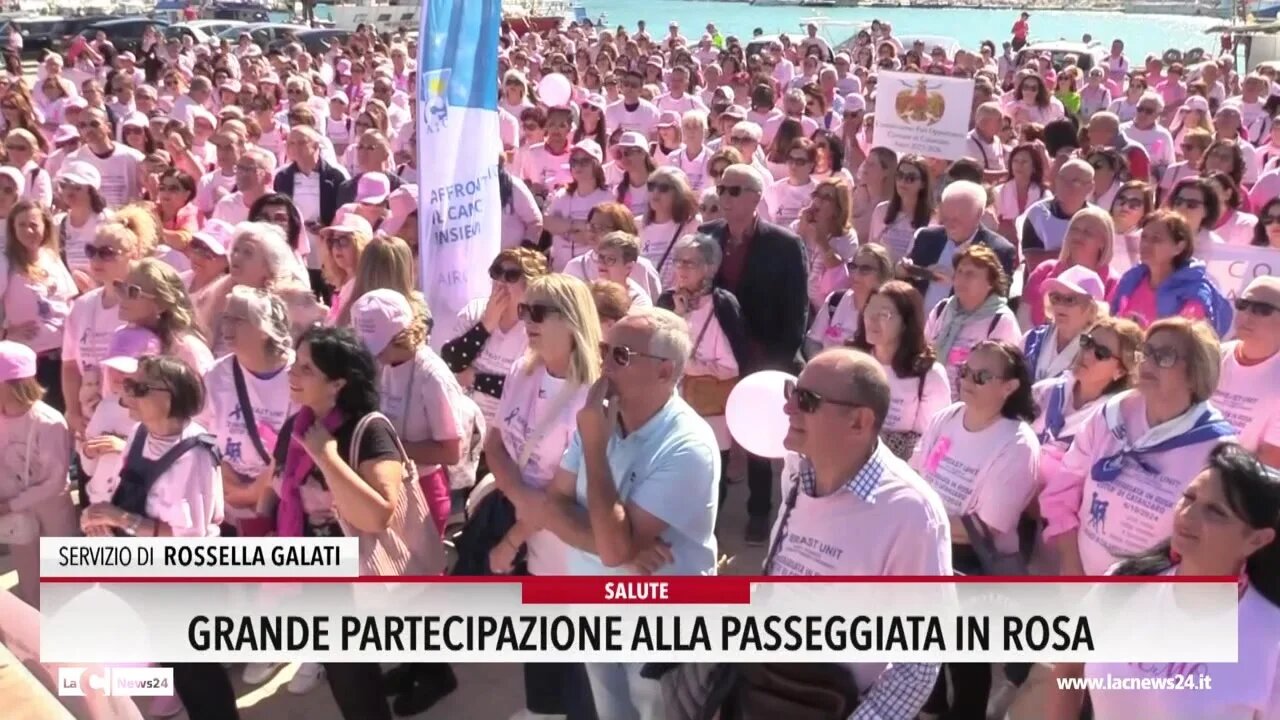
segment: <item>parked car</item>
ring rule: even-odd
[[[1015,60],[1017,67],[1021,67],[1029,58],[1046,53],[1050,55],[1050,62],[1055,70],[1061,70],[1065,65],[1066,56],[1073,54],[1076,58],[1076,64],[1086,75],[1090,69],[1101,62],[1108,54],[1106,50],[1097,45],[1086,45],[1082,43],[1065,41],[1053,41],[1033,43],[1019,51]]]
[[[98,32],[104,32],[118,52],[128,51],[140,55],[141,49],[141,40],[146,26],[153,26],[163,34],[168,26],[167,22],[150,18],[135,16],[131,17],[112,19],[94,23],[83,29],[79,34],[92,41]]]
[[[310,54],[324,53],[331,45],[345,43],[353,33],[351,31],[336,29],[309,29],[295,33],[295,38],[305,49]],[[289,42],[282,38],[271,43],[267,49],[282,48]]]
[[[12,18],[10,22],[16,23],[23,38],[23,57],[39,58],[45,51],[63,52],[69,44],[70,40],[88,25],[115,18],[110,15],[92,15],[71,17],[53,16],[25,16]]]
[[[220,39],[225,38],[234,46],[242,32],[248,32],[253,42],[265,48],[270,46],[275,41],[284,39],[291,34],[295,35],[311,29],[305,26],[280,23],[250,23],[245,25],[227,29],[218,35]]]
[[[217,20],[207,19],[170,25],[164,32],[165,38],[172,37],[191,36],[195,44],[206,44],[219,41],[219,34],[230,29],[245,26],[246,22],[227,20]]]

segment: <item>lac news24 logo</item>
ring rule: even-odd
[[[169,696],[174,694],[172,668],[150,667],[124,668],[99,668],[65,667],[59,669],[58,694],[64,696],[107,696]]]

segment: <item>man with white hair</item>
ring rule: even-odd
[[[602,377],[593,385],[577,418],[577,428],[545,495],[539,495],[539,507],[518,507],[519,516],[551,531],[569,546],[566,563],[572,575],[714,575],[718,554],[714,526],[718,506],[719,450],[713,429],[675,391],[693,346],[685,321],[671,311],[649,307],[633,311],[610,328],[602,345],[603,360]],[[667,716],[660,682],[640,676],[641,663],[599,663],[586,665],[599,717],[614,720],[661,720]]]
[[[1239,109],[1229,106],[1224,106],[1214,115],[1215,140],[1228,140],[1233,142],[1239,147],[1244,158],[1245,164],[1242,185],[1251,186],[1257,182],[1260,174],[1260,166],[1257,149],[1241,135],[1243,119]]]
[[[996,182],[1006,175],[1004,156],[1005,149],[998,136],[1001,129],[1003,114],[998,102],[987,102],[978,106],[975,111],[975,128],[969,132],[966,144],[966,152],[967,156],[981,163],[984,173],[984,179],[989,182]]]
[[[995,252],[1007,274],[1012,274],[1016,258],[1015,248],[1008,240],[982,226],[981,220],[986,205],[987,193],[981,185],[968,181],[955,181],[948,185],[942,195],[938,210],[938,224],[922,228],[916,232],[909,256],[900,263],[900,275],[914,284],[925,298],[924,308],[927,314],[938,302],[950,296],[952,280],[952,257],[970,244],[986,245]]]
[[[1126,138],[1143,146],[1149,156],[1156,175],[1163,175],[1164,169],[1176,162],[1174,140],[1170,131],[1158,122],[1164,110],[1164,102],[1160,95],[1155,93],[1145,93],[1138,101],[1134,120],[1121,126],[1121,131]]]
[[[734,164],[726,169],[717,187],[723,218],[700,227],[699,232],[710,235],[720,243],[724,256],[715,284],[734,294],[741,305],[749,347],[748,359],[740,369],[743,376],[759,370],[771,369],[794,373],[802,366],[800,355],[809,308],[805,251],[801,239],[791,231],[760,219],[757,212],[765,184],[765,174],[748,165]],[[745,535],[748,544],[761,545],[767,540],[774,482],[769,460],[752,456],[748,459],[748,522]]]
[[[734,124],[726,137],[727,146],[737,149],[744,159],[750,165],[764,178],[771,178],[772,175],[764,161],[764,155],[761,147],[763,131],[759,125],[750,121],[742,121]]]
[[[250,209],[257,200],[268,192],[276,164],[275,155],[259,147],[253,147],[245,150],[234,166],[236,191],[221,198],[215,205],[211,217],[235,225],[247,220]]]
[[[1254,73],[1244,78],[1241,87],[1241,95],[1232,97],[1223,102],[1223,107],[1231,107],[1240,112],[1242,125],[1241,133],[1249,142],[1260,144],[1269,139],[1271,118],[1264,108],[1270,94],[1271,81],[1261,75]]]
[[[274,190],[291,197],[300,214],[311,251],[308,256],[307,263],[312,286],[327,305],[332,293],[320,272],[321,258],[318,242],[314,242],[320,229],[332,223],[338,207],[338,190],[347,177],[344,170],[327,162],[321,157],[320,148],[322,136],[312,127],[304,125],[290,129],[286,142],[287,150],[291,162],[279,171],[274,180]]]

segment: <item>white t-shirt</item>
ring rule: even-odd
[[[606,181],[611,189],[611,201],[617,198],[616,191],[621,190],[621,198],[617,201],[626,206],[635,217],[642,217],[648,209],[648,194],[647,181],[636,186],[631,180],[625,179],[625,171],[616,163],[611,163],[605,166]]]
[[[641,255],[633,266],[629,278],[637,284],[651,298],[657,298],[662,293],[662,285],[658,273],[647,257]],[[598,260],[594,250],[589,250],[569,261],[562,273],[581,279],[589,284],[600,278]]]
[[[102,393],[102,382],[99,362],[104,358],[112,336],[123,324],[119,316],[119,302],[110,308],[103,307],[103,289],[96,288],[75,299],[65,323],[62,341],[63,362],[76,362],[81,374],[81,410],[88,418]]]
[[[890,202],[884,201],[877,204],[873,210],[870,221],[870,233],[866,241],[879,244],[886,248],[892,259],[896,262],[907,256],[912,246],[917,228],[912,226],[913,213],[901,209],[890,225],[885,223]]]
[[[517,359],[523,355],[528,345],[524,324],[518,321],[507,332],[497,327],[491,334],[471,367],[475,372],[505,376]],[[479,298],[467,304],[458,314],[453,334],[455,338],[471,329],[483,316],[489,298]],[[469,394],[480,408],[488,426],[492,426],[499,400],[483,392],[473,391]]]
[[[62,241],[69,269],[87,271],[89,266],[89,262],[85,254],[84,247],[95,238],[98,226],[110,216],[108,211],[102,213],[89,215],[88,220],[81,226],[74,226],[69,219],[67,213],[59,213],[55,218],[54,222],[60,233],[66,232],[62,237]]]
[[[1236,340],[1223,344],[1220,378],[1212,402],[1239,432],[1241,445],[1255,453],[1262,444],[1280,446],[1280,408],[1275,401],[1274,392],[1280,385],[1280,353],[1256,364],[1248,365],[1241,364],[1236,354],[1241,341]]]
[[[707,164],[712,153],[704,146],[699,153],[690,158],[687,149],[683,147],[675,152],[667,156],[663,164],[669,166],[678,168],[685,173],[691,188],[695,193],[701,193],[709,179],[707,172]]]
[[[985,171],[1001,171],[1005,170],[1004,147],[998,136],[992,138],[992,142],[986,142],[979,137],[976,131],[970,131],[967,136],[966,151],[967,156],[981,163]]]
[[[955,518],[974,513],[991,529],[997,548],[1005,553],[1018,550],[1017,526],[1022,513],[1038,492],[1037,467],[1040,444],[1028,423],[1002,417],[987,428],[975,432],[964,428],[964,403],[956,403],[934,416],[923,434],[910,464],[940,495],[949,516]]]
[[[1090,663],[1085,665],[1084,674],[1086,678],[1154,680],[1163,683],[1178,680],[1177,676],[1188,676],[1194,684],[1202,675],[1212,679],[1210,687],[1184,690],[1157,689],[1114,690],[1092,693],[1093,717],[1097,720],[1130,720],[1136,718],[1158,718],[1162,720],[1270,720],[1280,716],[1280,609],[1250,585],[1240,599],[1238,609],[1238,661],[1233,663]],[[1161,592],[1176,593],[1178,585],[1165,585]]]
[[[83,443],[79,443],[81,467],[89,476],[86,487],[89,503],[110,502],[119,482],[119,476],[124,460],[123,453],[106,453],[90,459],[83,452]],[[109,435],[127,439],[134,433],[138,423],[129,417],[129,411],[121,405],[118,398],[109,394],[104,401],[100,402],[89,417],[84,434],[85,440]]]
[[[236,186],[236,174],[226,175],[216,170],[199,177],[195,201],[200,212],[206,217],[212,214],[218,202],[226,196]]]
[[[529,374],[522,359],[512,364],[496,414],[495,424],[507,452],[518,466],[523,455],[528,452],[527,461],[520,467],[522,480],[531,487],[545,489],[559,467],[561,459],[576,429],[576,415],[585,402],[589,386],[567,387],[567,380],[552,377],[541,363]],[[527,547],[529,572],[535,575],[568,575],[567,546],[550,531],[541,530],[529,539]],[[525,450],[531,440],[537,441],[535,449]]]
[[[139,151],[120,143],[115,143],[111,154],[105,158],[101,158],[86,145],[68,157],[67,162],[78,161],[86,162],[94,166],[100,173],[101,181],[98,189],[108,207],[117,208],[142,196],[138,168],[144,157]]]
[[[1153,167],[1166,167],[1175,163],[1175,153],[1177,149],[1173,138],[1168,129],[1158,124],[1149,129],[1144,130],[1138,128],[1132,123],[1127,123],[1121,127],[1122,134],[1131,140],[1140,144],[1145,148],[1149,156]],[[1105,208],[1110,209],[1108,204]]]
[[[397,366],[385,366],[379,372],[379,389],[382,411],[391,420],[398,436],[405,442],[442,441],[462,438],[459,419],[455,414],[455,408],[462,409],[463,392],[456,379],[445,363],[429,346],[423,345],[412,359]],[[439,469],[439,465],[418,465],[419,475],[424,476]]]
[[[951,392],[946,369],[936,361],[923,379],[923,387],[918,377],[900,377],[891,366],[882,364],[889,381],[891,402],[883,429],[884,432],[914,432],[923,433],[934,416],[951,404]]]
[[[809,340],[823,348],[843,345],[854,337],[858,326],[860,314],[856,307],[853,290],[839,291],[839,300],[834,309],[830,306],[831,296],[816,310],[813,321],[807,336]]]
[[[597,204],[613,201],[613,196],[608,190],[598,189],[585,195],[576,193],[570,194],[567,189],[559,192],[550,200],[545,215],[562,217],[574,221],[585,221],[589,213]],[[562,272],[568,261],[586,249],[578,245],[572,236],[553,235],[551,247],[551,263],[553,271]]]
[[[660,112],[654,104],[641,98],[635,110],[628,110],[625,106],[625,100],[620,100],[608,106],[605,111],[606,128],[610,134],[620,128],[624,131],[632,131],[639,132],[647,138],[651,136],[656,129],[659,118]]]
[[[222,197],[215,205],[211,217],[228,223],[234,226],[248,220],[250,208],[244,204],[244,195],[240,192],[235,192]]]
[[[247,414],[240,405],[233,374],[234,356],[228,355],[216,360],[205,376],[208,403],[211,409],[209,413],[209,430],[217,436],[222,459],[233,469],[251,481],[269,466],[279,432],[285,421],[296,409],[290,400],[288,369],[292,358],[279,370],[264,379],[243,368],[242,372],[255,426],[267,456],[263,457],[256,448],[247,429]]]
[[[767,186],[761,198],[762,217],[767,221],[786,227],[799,218],[801,212],[809,203],[817,183],[811,179],[803,185],[794,185],[789,178],[783,178]]]
[[[678,113],[682,115],[687,112],[694,110],[707,111],[706,107],[698,97],[688,94],[684,94],[679,98],[675,98],[670,92],[657,99],[656,105],[660,111],[669,111]]]
[[[639,241],[641,248],[641,256],[647,259],[658,273],[661,281],[661,287],[668,288],[674,287],[675,275],[674,251],[668,252],[675,241],[697,230],[697,222],[694,218],[677,229],[677,225],[671,221],[661,223],[645,224],[640,228]]]

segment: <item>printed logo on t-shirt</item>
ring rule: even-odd
[[[789,529],[783,541],[783,548],[777,553],[770,571],[772,575],[789,576],[811,576],[841,574],[837,572],[844,549],[815,537],[799,533]]]
[[[1084,535],[1116,557],[1141,551],[1168,535],[1167,524],[1171,523],[1172,511],[1185,486],[1185,482],[1162,474],[1150,474],[1133,462],[1124,462],[1119,476],[1107,483],[1090,482],[1084,504],[1087,514],[1082,520],[1081,530]]]

